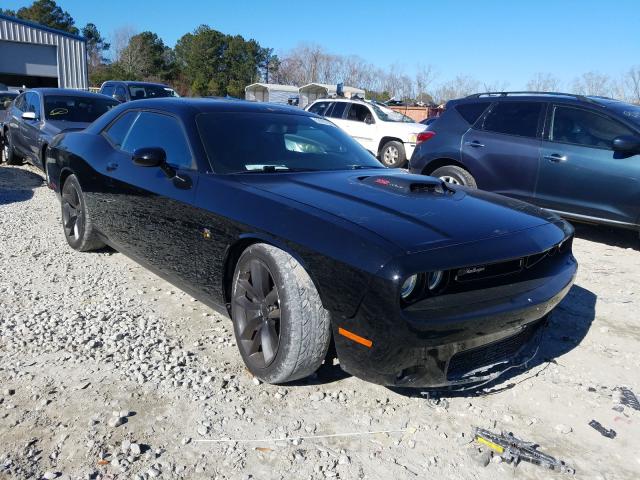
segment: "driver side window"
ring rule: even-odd
[[[618,122],[605,116],[584,109],[564,106],[555,106],[553,116],[550,137],[551,141],[598,148],[612,149],[613,141],[616,137],[624,135],[634,135],[630,129]]]
[[[368,123],[373,123],[373,117],[368,107],[364,105],[353,103],[355,104],[351,104],[347,117],[348,120],[361,122]]]
[[[132,153],[139,148],[158,147],[165,150],[167,163],[179,169],[190,169],[194,168],[192,154],[180,123],[176,118],[164,114],[148,112],[141,112],[134,122],[121,147],[125,152]]]

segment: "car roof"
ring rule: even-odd
[[[90,97],[111,98],[104,95],[96,93],[89,92],[81,90],[70,89],[50,88],[35,88],[33,89],[26,90],[26,92],[36,92],[40,93],[45,96],[49,95],[64,96],[86,97]]]
[[[620,103],[620,101],[606,97],[557,92],[492,92],[478,93],[450,101],[455,103],[453,104],[472,102],[487,102],[522,101],[549,101],[580,104],[588,104],[602,106],[606,106],[612,103]]]
[[[241,100],[203,98],[181,98],[168,97],[164,98],[142,99],[126,104],[129,109],[152,109],[162,110],[179,114],[219,112],[231,112],[282,113],[295,114],[307,116],[317,116],[299,108],[291,106],[264,102],[253,102]]]
[[[171,88],[171,87],[165,84],[153,82],[137,81],[132,81],[114,80],[111,80],[103,82],[103,86],[108,84],[115,83],[121,83],[129,86],[130,85],[144,85],[157,86],[165,88]]]

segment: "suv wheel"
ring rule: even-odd
[[[242,254],[236,266],[232,287],[232,316],[236,341],[245,364],[252,374],[267,383],[282,383],[304,378],[317,370],[326,356],[330,339],[330,313],[323,308],[319,295],[310,277],[301,265],[289,254],[271,245],[259,243],[250,246]]]
[[[430,176],[436,177],[448,183],[465,186],[473,188],[477,188],[477,184],[473,176],[465,169],[454,165],[450,165],[448,166],[440,167],[430,174]]]
[[[400,167],[404,164],[406,160],[406,156],[405,149],[403,144],[397,141],[390,141],[385,144],[381,150],[380,155],[380,159],[384,165],[389,168],[396,168]]]

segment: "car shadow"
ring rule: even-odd
[[[519,383],[535,376],[550,363],[561,364],[560,358],[580,344],[587,334],[595,317],[595,308],[597,297],[594,293],[575,284],[563,300],[550,315],[548,324],[542,332],[539,349],[533,360],[528,363],[527,368],[513,369],[494,380],[488,383],[474,387],[455,389],[435,389],[401,388],[389,387],[393,391],[404,396],[417,397],[427,397],[433,399],[459,397],[475,397],[498,393],[512,388]],[[523,378],[514,378],[523,374],[527,375]]]
[[[575,223],[573,225],[575,229],[575,236],[578,238],[617,247],[640,250],[640,239],[637,231],[598,225],[581,224]]]
[[[34,189],[44,186],[44,180],[42,176],[28,170],[5,165],[0,165],[0,205],[26,201],[32,198]]]

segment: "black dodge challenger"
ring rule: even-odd
[[[341,368],[359,377],[385,385],[439,387],[486,381],[531,358],[548,315],[573,285],[577,264],[571,252],[573,229],[554,215],[516,200],[382,167],[377,160],[328,120],[291,107],[205,99],[154,99],[123,104],[108,112],[83,131],[62,134],[49,147],[47,160],[49,183],[61,198],[64,233],[71,247],[84,252],[108,244],[232,319],[239,350],[249,370],[265,382],[281,383],[309,376],[324,362],[332,337]]]

